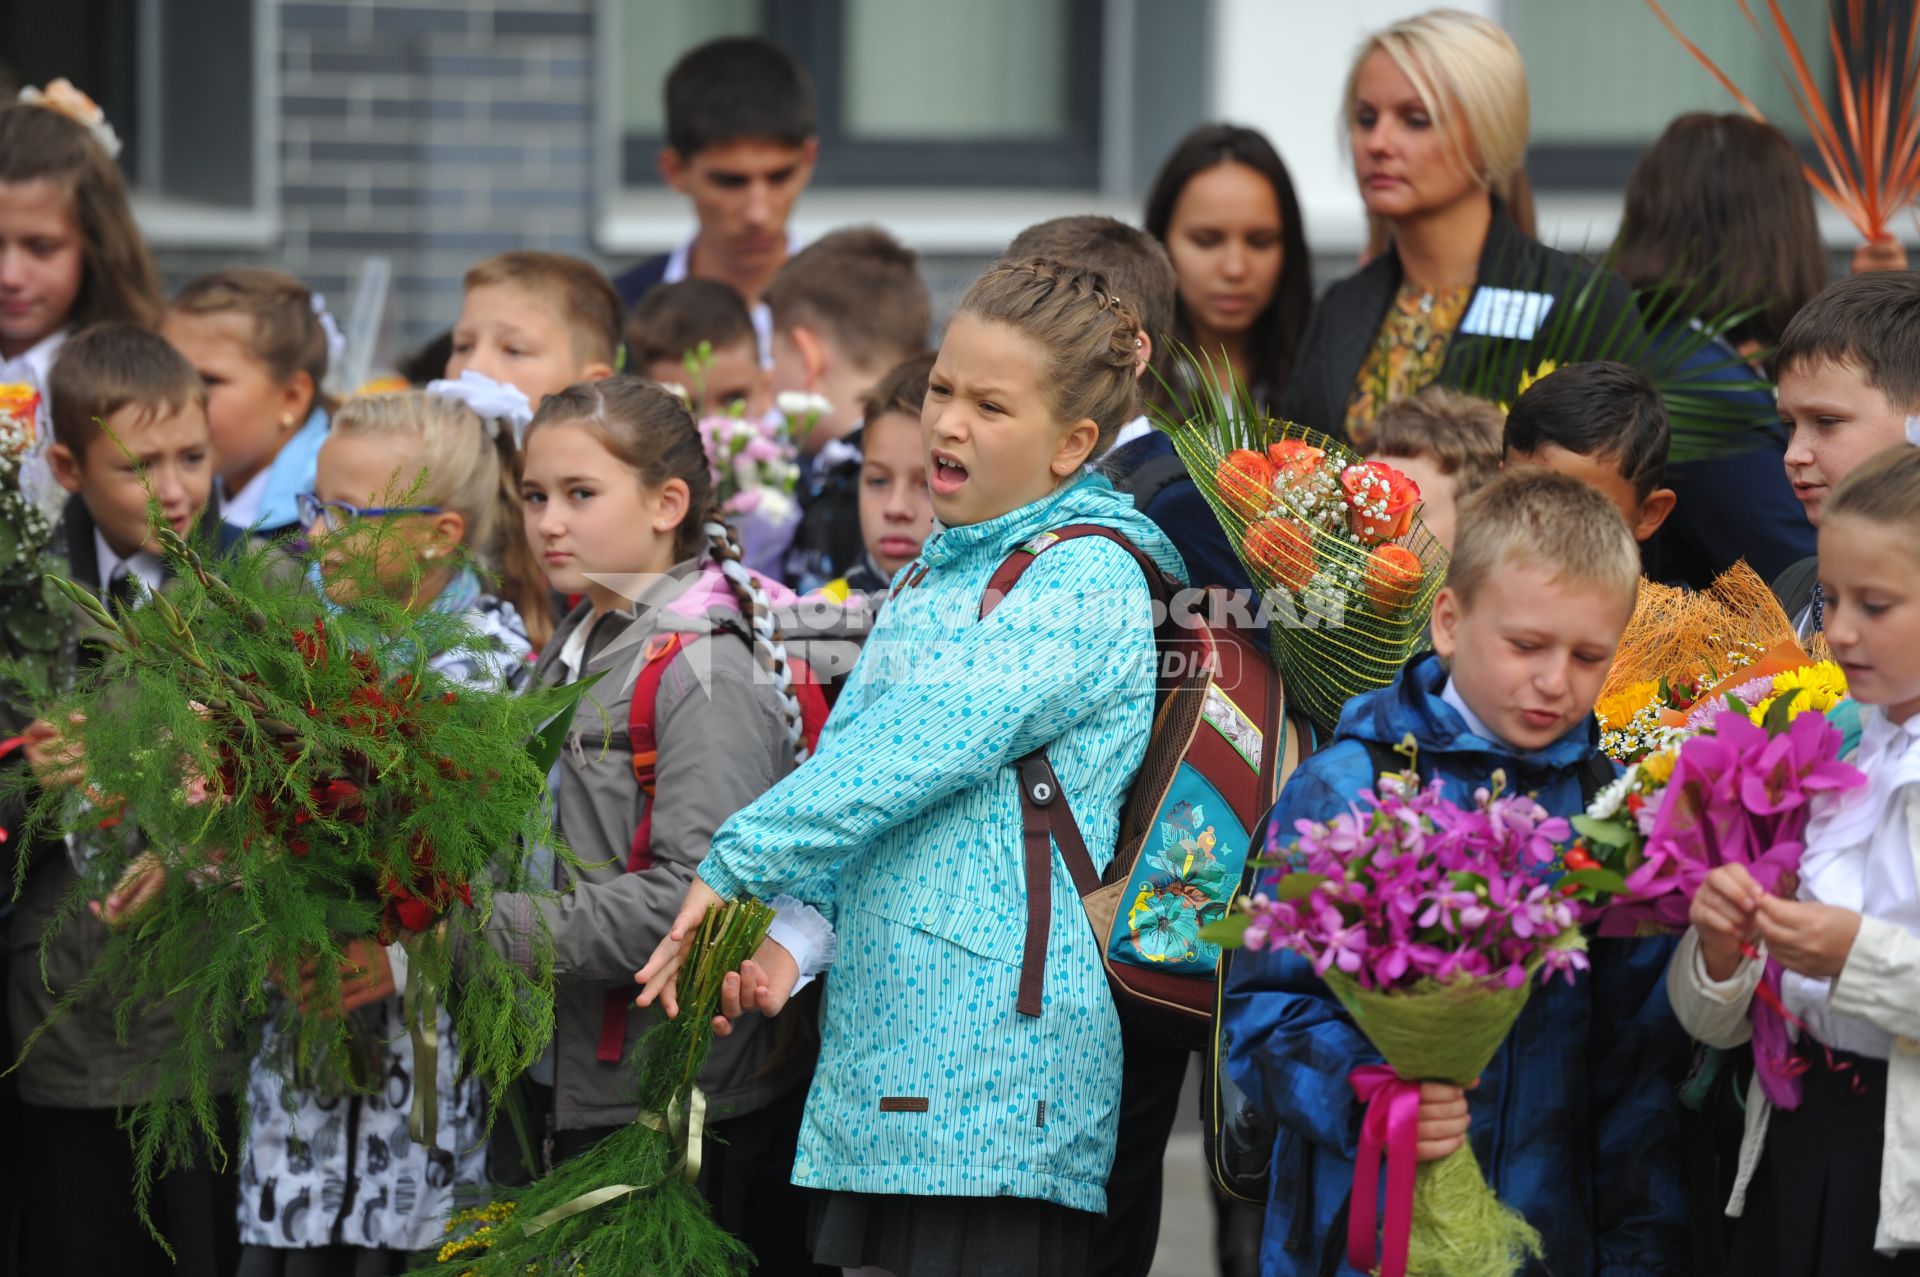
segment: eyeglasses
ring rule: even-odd
[[[411,514],[435,515],[443,512],[441,507],[418,505],[362,508],[343,501],[323,501],[310,492],[297,495],[295,499],[298,515],[303,527],[311,528],[318,524],[330,532],[338,532],[344,527],[360,519],[379,518]]]

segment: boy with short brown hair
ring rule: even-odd
[[[931,299],[918,267],[918,255],[876,226],[838,229],[809,245],[783,265],[762,294],[773,315],[773,388],[776,394],[799,392],[822,395],[830,404],[802,442],[803,457],[812,458],[826,443],[845,437],[858,423],[862,399],[889,370],[925,348],[931,326]]]
[[[170,1170],[153,1185],[155,1224],[179,1253],[166,1255],[141,1222],[134,1207],[134,1158],[119,1110],[153,1085],[149,1063],[175,1035],[173,1010],[163,1007],[119,1025],[113,998],[97,992],[78,998],[47,1027],[13,1072],[24,1107],[17,1140],[40,1158],[23,1194],[25,1247],[21,1271],[159,1273],[176,1271],[231,1272],[238,1263],[235,1176],[204,1165]],[[163,586],[168,573],[148,523],[148,491],[175,533],[222,535],[210,505],[214,472],[204,384],[190,363],[157,334],[131,324],[107,323],[84,329],[65,342],[48,375],[54,436],[47,459],[55,479],[72,494],[53,541],[67,555],[66,576],[120,608],[134,607]],[[131,856],[141,850],[137,834],[125,824],[114,833],[75,843],[40,836],[19,842],[19,883],[6,940],[17,957],[7,974],[12,1052],[71,994],[82,988],[105,945],[105,922],[63,908],[79,882],[75,856]],[[23,755],[42,785],[69,784],[77,761],[54,725],[39,719],[25,728]],[[84,619],[67,639],[69,657],[82,668],[98,655]],[[225,1087],[232,1060],[211,1062]],[[230,1129],[235,1117],[223,1097],[219,1121]]]
[[[730,287],[711,280],[688,279],[654,288],[635,307],[627,323],[627,354],[630,369],[662,384],[682,387],[697,417],[738,413],[757,418],[771,406],[767,377],[759,359],[758,339],[747,305]]]
[[[1779,413],[1792,432],[1784,456],[1785,469],[1810,523],[1818,527],[1827,495],[1866,458],[1901,443],[1920,444],[1920,275],[1907,270],[1852,275],[1831,285],[1798,312],[1783,333],[1772,362]],[[1804,638],[1824,629],[1824,600],[1817,585],[1818,559],[1811,556],[1786,569],[1773,582],[1774,591]]]
[[[1368,460],[1383,460],[1407,474],[1420,488],[1420,520],[1442,545],[1451,548],[1458,503],[1496,477],[1501,470],[1504,415],[1493,403],[1443,386],[1433,385],[1390,404],[1363,431],[1355,430],[1354,444]]]

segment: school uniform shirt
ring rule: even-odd
[[[327,436],[330,423],[328,411],[317,403],[305,422],[267,466],[236,493],[222,495],[222,513],[227,524],[257,537],[272,537],[296,528],[299,523],[297,497],[314,489],[318,453]]]
[[[461,1067],[459,1042],[444,1002],[437,1012],[437,1133],[432,1148],[412,1142],[408,1116],[417,1079],[410,1037],[398,993],[351,1015],[358,1044],[371,1052],[375,1091],[364,1095],[295,1087],[287,1081],[284,1039],[270,1017],[248,1075],[249,1127],[240,1164],[239,1228],[242,1244],[295,1250],[336,1245],[414,1252],[440,1244],[457,1195],[485,1185],[485,1088]],[[482,592],[477,576],[463,570],[434,602],[436,610],[464,614],[481,635],[482,647],[445,652],[429,660],[429,667],[464,685],[496,690],[516,688],[531,679],[530,644],[514,605]],[[396,943],[387,949],[397,990],[407,981],[406,951]]]
[[[1546,1258],[1520,1270],[1528,1277],[1643,1277],[1692,1271],[1677,1087],[1689,1046],[1668,1008],[1663,979],[1672,939],[1592,940],[1591,970],[1533,988],[1523,1012],[1469,1096],[1471,1147],[1490,1187],[1541,1233]],[[1305,958],[1281,951],[1248,951],[1235,956],[1222,998],[1228,1073],[1257,1109],[1278,1124],[1260,1265],[1265,1277],[1359,1277],[1346,1261],[1345,1217],[1362,1112],[1348,1080],[1353,1070],[1382,1060]],[[1598,743],[1592,719],[1540,750],[1520,751],[1493,737],[1470,711],[1433,653],[1416,656],[1389,687],[1350,700],[1330,744],[1303,760],[1284,787],[1257,842],[1281,850],[1293,841],[1296,820],[1330,820],[1377,780],[1369,745],[1393,747],[1412,733],[1424,773],[1443,783],[1446,797],[1463,804],[1497,769],[1554,815],[1583,811],[1579,774]]]
[[[1801,896],[1855,908],[1869,906],[1838,977],[1820,982],[1789,974],[1783,981],[1783,998],[1824,1043],[1888,1060],[1883,1162],[1874,1248],[1884,1253],[1920,1248],[1920,901],[1914,884],[1920,879],[1920,719],[1891,724],[1877,706],[1864,710],[1860,744],[1851,759],[1869,774],[1866,789],[1816,798],[1803,859]],[[1751,1040],[1749,1005],[1764,972],[1765,950],[1741,963],[1726,981],[1713,981],[1707,974],[1697,931],[1687,930],[1670,964],[1666,984],[1679,1022],[1701,1042],[1724,1050]],[[1727,1215],[1739,1216],[1764,1149],[1772,1108],[1756,1076],[1748,1088],[1745,1128]]]
[[[1053,860],[1042,1016],[1016,1012],[1027,905],[1021,807],[1013,761],[1045,745],[1096,867],[1112,858],[1121,805],[1143,756],[1155,704],[1150,596],[1137,562],[1121,547],[1094,537],[1059,543],[1038,556],[1016,589],[983,621],[977,614],[989,578],[1008,556],[1056,527],[1092,521],[1119,530],[1178,580],[1185,573],[1169,541],[1097,474],[997,518],[937,531],[883,612],[826,726],[818,755],[720,828],[699,874],[723,896],[770,898],[787,891],[833,914],[838,944],[816,1070],[792,1178],[800,1186],[846,1192],[952,1197],[1009,1195],[1101,1212],[1118,1122],[1121,1060],[1118,1018],[1086,917],[1057,853]]]

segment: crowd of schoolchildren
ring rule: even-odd
[[[551,1048],[519,1086],[545,1167],[635,1119],[625,1057],[666,1008],[686,926],[711,902],[751,895],[779,910],[771,940],[730,981],[702,1082],[712,1118],[699,1188],[768,1274],[1147,1274],[1159,1229],[1163,1163],[1192,1056],[1123,1024],[1058,854],[1038,967],[1022,964],[1030,910],[1016,761],[1044,748],[1094,861],[1104,865],[1155,714],[1149,587],[1133,555],[1099,535],[1058,543],[983,620],[980,597],[1009,555],[1070,524],[1113,530],[1181,583],[1251,589],[1234,546],[1150,414],[1224,388],[1406,471],[1451,562],[1422,653],[1386,688],[1355,698],[1278,790],[1267,830],[1340,813],[1404,736],[1455,799],[1502,771],[1557,815],[1581,810],[1598,745],[1592,709],[1643,577],[1700,588],[1742,558],[1772,580],[1802,636],[1823,635],[1864,709],[1859,794],[1816,804],[1798,893],[1767,894],[1736,868],[1710,878],[1684,936],[1594,941],[1591,972],[1540,991],[1475,1086],[1422,1085],[1417,1155],[1431,1161],[1470,1141],[1489,1182],[1544,1238],[1537,1274],[1920,1274],[1920,449],[1920,274],[1861,270],[1830,284],[1808,189],[1787,139],[1744,116],[1677,118],[1635,170],[1597,327],[1633,317],[1632,289],[1692,270],[1708,286],[1696,313],[1743,312],[1699,357],[1699,375],[1762,417],[1758,446],[1732,457],[1668,465],[1671,423],[1659,392],[1631,365],[1573,358],[1502,407],[1447,387],[1449,368],[1516,333],[1488,320],[1487,298],[1527,288],[1565,299],[1594,269],[1535,240],[1525,175],[1526,81],[1513,43],[1486,19],[1436,10],[1371,35],[1352,64],[1341,109],[1374,239],[1363,267],[1315,297],[1300,210],[1283,161],[1256,131],[1222,124],[1197,128],[1165,162],[1138,227],[1091,214],[1031,226],[971,283],[930,351],[933,309],[913,252],[873,226],[797,242],[787,224],[817,159],[811,88],[790,56],[761,39],[722,39],[688,53],[667,79],[665,175],[698,216],[687,243],[619,275],[556,253],[510,251],[472,265],[448,335],[406,365],[417,387],[333,399],[322,391],[340,336],[320,297],[281,270],[225,269],[163,294],[118,173],[91,129],[42,103],[0,106],[0,378],[44,391],[46,480],[69,493],[55,541],[74,580],[132,606],[168,585],[146,510],[232,547],[385,522],[403,550],[370,581],[410,607],[469,615],[496,649],[442,662],[451,676],[494,687],[567,683],[601,672],[552,780],[556,828],[589,868],[555,873],[552,894],[496,896],[487,940],[525,964],[540,926],[552,931],[558,1006]],[[398,1028],[405,950],[357,942],[342,973],[346,1010],[388,1015],[380,1088],[294,1091],[266,1044],[228,1075],[248,1117],[229,1163],[169,1170],[152,1198],[171,1261],[133,1214],[125,1081],[171,1030],[163,1012],[122,1024],[86,1000],[53,1024],[6,1080],[5,1271],[379,1277],[430,1259],[461,1193],[529,1173],[487,1136],[479,1086],[443,1051],[435,1145],[408,1139],[411,1045]],[[1222,1006],[1227,1074],[1275,1131],[1266,1207],[1218,1203],[1218,1263],[1229,1273],[1352,1274],[1344,1248],[1360,1113],[1348,1074],[1380,1058],[1302,958],[1250,952],[1232,963]],[[67,846],[24,844],[5,951],[12,1051],[84,975],[128,899],[64,913],[76,871]],[[1747,1099],[1743,1133],[1716,1132],[1680,1099],[1700,1045],[1737,1048],[1760,974],[1756,942],[1785,966],[1808,1064],[1800,1109]],[[785,393],[816,395],[788,538],[759,546],[721,516],[697,416],[764,413]],[[825,717],[787,672],[796,594],[860,613],[869,639]],[[19,763],[54,785],[76,766],[56,727],[18,707]],[[324,558],[314,588],[346,588]]]

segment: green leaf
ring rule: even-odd
[[[0,571],[12,566],[19,554],[19,539],[16,530],[4,520],[0,520]]]
[[[1730,708],[1743,716],[1750,716],[1752,706],[1748,705],[1743,699],[1729,691],[1725,696],[1725,700]]]
[[[1778,735],[1787,731],[1790,724],[1789,710],[1795,700],[1803,694],[1805,688],[1792,688],[1776,697],[1764,717],[1762,726],[1771,735]]]
[[[1615,871],[1603,868],[1592,868],[1568,872],[1559,880],[1563,883],[1570,883],[1602,893],[1612,895],[1625,893],[1627,886],[1625,878]]]
[[[529,740],[526,751],[542,774],[549,773],[559,758],[579,704],[586,691],[605,675],[603,670],[569,685],[564,690],[565,702],[559,713]]]
[[[1631,845],[1634,832],[1624,823],[1616,819],[1601,820],[1583,814],[1573,817],[1570,822],[1573,828],[1588,841],[1610,847],[1621,848]]]
[[[1282,902],[1292,902],[1306,899],[1316,889],[1323,885],[1327,880],[1325,875],[1306,873],[1290,873],[1281,877],[1277,886],[1274,898]]]
[[[19,647],[31,652],[50,653],[59,649],[63,634],[63,627],[55,616],[34,605],[37,600],[15,601],[6,610],[5,622],[8,634]]]
[[[1207,923],[1199,928],[1198,936],[1200,940],[1226,948],[1237,948],[1242,946],[1245,933],[1252,920],[1252,915],[1242,912],[1236,912]]]

